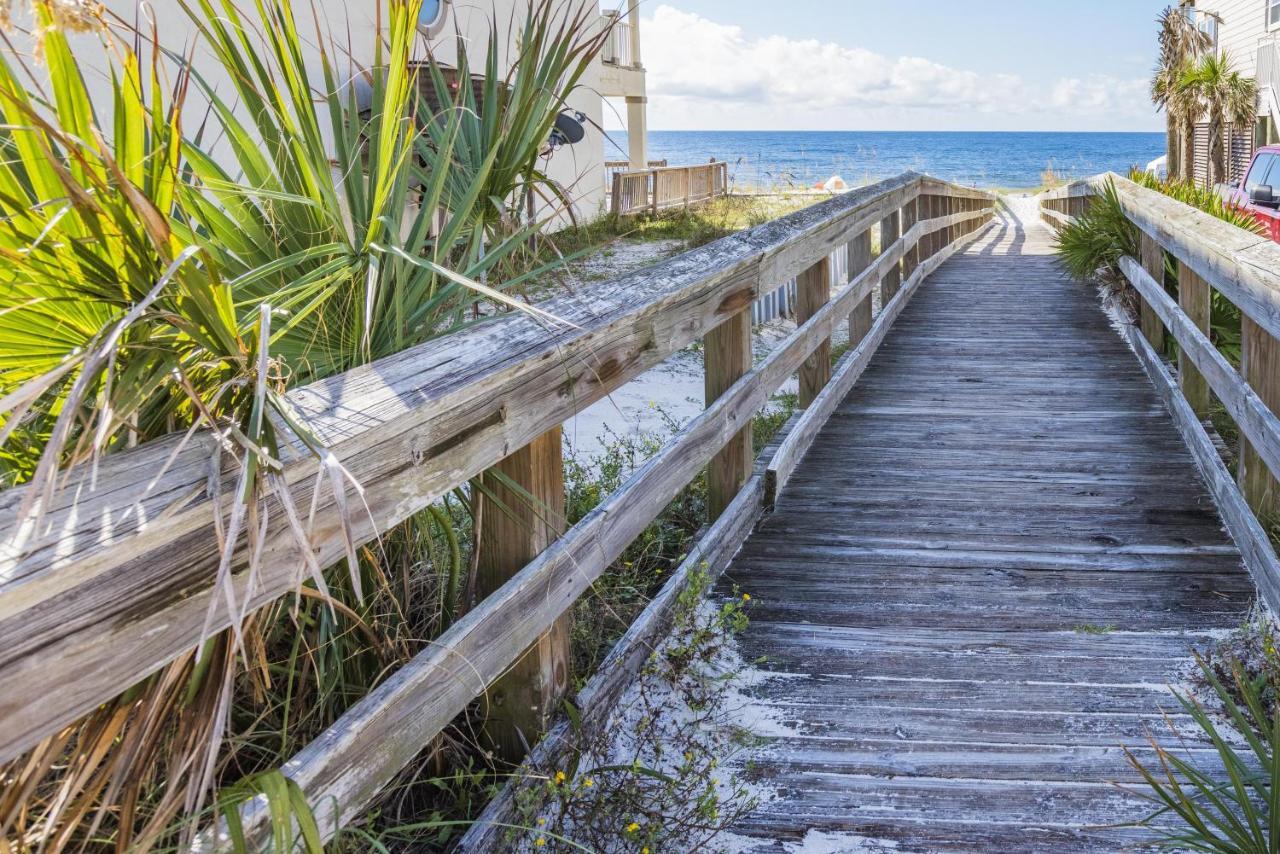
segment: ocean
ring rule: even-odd
[[[733,187],[740,191],[755,188],[807,187],[838,174],[852,185],[889,176],[911,169],[966,185],[1014,189],[1040,186],[1047,167],[1069,178],[1084,177],[1109,170],[1124,173],[1133,165],[1143,166],[1165,153],[1164,133],[967,132],[650,131],[650,158],[667,159],[672,166],[702,163],[714,158],[730,162]],[[628,140],[625,132],[609,133],[617,148],[606,142],[607,159],[624,158]]]

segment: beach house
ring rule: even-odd
[[[1246,77],[1256,80],[1258,91],[1256,118],[1251,127],[1243,125],[1226,129],[1227,177],[1230,182],[1238,181],[1258,145],[1280,143],[1280,0],[1190,0],[1183,4],[1193,21],[1209,38],[1212,50],[1219,51],[1229,58],[1233,68]],[[1195,129],[1194,159],[1188,172],[1198,183],[1208,184],[1209,122],[1198,122]]]
[[[603,131],[606,111],[625,109],[629,150],[625,154],[626,168],[643,168],[647,165],[646,76],[641,60],[639,4],[630,0],[615,0],[621,7],[600,9],[598,0],[563,0],[565,12],[585,11],[610,32],[604,47],[565,106],[568,117],[580,120],[586,134],[579,142],[558,146],[541,164],[549,176],[563,187],[578,221],[590,220],[604,213],[608,203],[605,162],[623,156],[623,149]],[[459,43],[467,52],[472,70],[483,69],[490,31],[497,32],[500,55],[508,64],[518,51],[515,43],[530,0],[424,0],[420,17],[418,58],[425,60],[429,53],[444,65],[456,65]],[[301,32],[316,32],[313,9],[323,31],[345,52],[349,49],[355,67],[371,64],[376,22],[382,4],[373,2],[349,3],[344,0],[319,0],[294,4]],[[195,27],[177,2],[141,3],[137,0],[105,0],[107,10],[145,33],[155,26],[165,49],[183,51],[195,42]],[[105,72],[88,80],[100,109],[110,109],[110,85]],[[216,83],[226,72],[215,63],[202,60],[198,46],[193,57],[199,71]],[[88,48],[82,53],[90,64],[103,61],[102,51]],[[76,37],[85,43],[98,37],[87,33]],[[321,79],[318,67],[313,80]]]

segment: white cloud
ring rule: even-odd
[[[1145,81],[1096,76],[1036,85],[1015,73],[986,73],[950,67],[916,56],[889,57],[867,49],[816,40],[798,40],[777,36],[750,38],[737,26],[724,24],[662,4],[642,23],[644,60],[647,70],[652,128],[925,128],[1011,127],[1015,128],[1138,125],[1151,126],[1153,111],[1145,95]]]

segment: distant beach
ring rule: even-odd
[[[807,187],[837,174],[853,185],[912,169],[969,185],[1015,189],[1039,187],[1047,167],[1070,179],[1110,170],[1123,173],[1135,165],[1142,166],[1165,153],[1165,135],[1161,133],[887,132],[681,131],[650,131],[650,158],[667,160],[673,165],[700,163],[713,158],[729,161],[734,190]],[[628,137],[624,131],[609,133],[617,148],[606,142],[606,157],[625,157]]]

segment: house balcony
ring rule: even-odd
[[[640,59],[639,31],[633,14],[630,21],[618,11],[606,11],[601,14],[601,26],[607,30],[608,36],[602,51],[600,91],[604,97],[620,97],[643,98],[646,93],[645,69]]]

